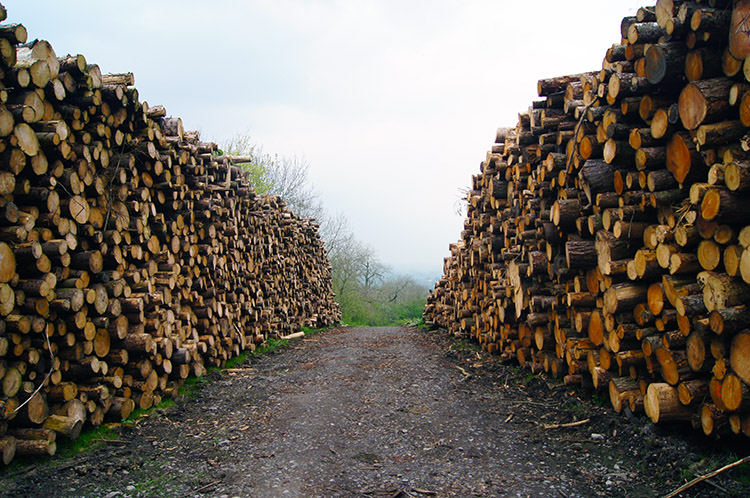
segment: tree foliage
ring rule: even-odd
[[[344,322],[353,325],[390,325],[420,318],[429,290],[409,277],[392,274],[390,268],[380,260],[375,250],[356,238],[347,218],[342,212],[330,217],[324,209],[319,194],[308,179],[309,163],[303,158],[267,154],[246,134],[236,135],[221,146],[222,154],[253,157],[251,162],[242,164],[258,194],[276,194],[281,196],[289,207],[300,216],[315,218],[320,222],[320,233],[332,266],[333,289],[341,308]]]

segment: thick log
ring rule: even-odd
[[[598,267],[604,275],[609,275],[613,267],[613,262],[627,258],[632,257],[636,250],[632,248],[627,240],[617,240],[612,233],[605,230],[599,230],[596,235],[596,248],[598,260]]]
[[[655,85],[660,83],[666,79],[672,78],[683,73],[688,50],[685,45],[677,42],[666,44],[651,44],[645,54],[645,76],[651,84]]]
[[[732,339],[730,351],[729,361],[732,369],[739,379],[747,384],[750,379],[750,331],[744,331],[739,333]]]
[[[684,133],[676,133],[672,135],[667,144],[666,154],[667,158],[666,163],[668,169],[679,183],[684,183],[692,169],[694,169],[703,164],[703,160],[690,136]]]
[[[737,59],[742,60],[750,56],[750,27],[747,22],[750,17],[750,3],[746,0],[740,0],[734,3],[729,34],[729,40],[728,49],[732,56]]]
[[[725,166],[724,173],[724,182],[728,189],[732,191],[747,191],[750,187],[750,162],[745,161],[731,162]]]
[[[611,380],[609,384],[609,394],[612,405],[616,412],[620,413],[624,406],[628,406],[628,401],[630,398],[641,394],[638,382],[629,377],[618,377]]]
[[[718,335],[725,334],[732,334],[745,328],[750,321],[750,310],[744,304],[733,307],[726,307],[712,310],[709,315],[709,325],[712,331]]]
[[[705,435],[713,435],[720,434],[728,428],[728,417],[721,408],[713,404],[707,403],[701,407],[701,426]]]
[[[570,268],[586,268],[595,265],[597,261],[597,256],[596,245],[594,241],[586,240],[569,240],[565,246],[566,258],[567,266]]]
[[[645,412],[650,419],[655,423],[669,421],[689,420],[693,413],[692,409],[680,403],[679,394],[677,388],[667,383],[652,383],[648,387],[644,403]]]
[[[9,465],[13,459],[16,453],[16,441],[15,437],[11,436],[0,436],[0,453],[2,456],[2,461],[4,465]]]
[[[722,396],[727,411],[739,411],[737,410],[747,411],[750,406],[750,387],[736,375],[732,373],[728,373],[721,382]]]
[[[644,286],[636,285],[629,283],[622,283],[611,286],[604,294],[604,306],[606,311],[613,314],[617,312],[630,311],[640,302],[644,302],[647,298],[648,288]]]
[[[705,380],[697,379],[681,382],[678,386],[678,392],[680,401],[683,405],[690,406],[696,406],[701,404],[709,395],[709,384]]]
[[[708,79],[723,75],[722,66],[722,54],[719,48],[715,47],[706,47],[692,50],[687,54],[685,64],[685,75],[688,81],[694,81],[702,79]]]
[[[680,95],[678,103],[680,118],[684,127],[688,130],[693,130],[703,123],[711,123],[719,120],[729,112],[729,91],[733,83],[730,78],[722,77],[705,80],[694,81],[685,86]]]
[[[44,440],[25,440],[17,439],[16,444],[15,453],[19,455],[34,456],[53,456],[56,452],[56,442],[51,442]]]
[[[744,135],[747,127],[739,120],[723,121],[716,123],[708,124],[699,126],[696,133],[696,140],[699,146],[706,147],[726,144],[738,139]]]
[[[703,286],[703,297],[706,308],[709,312],[717,309],[733,307],[745,303],[750,297],[750,286],[733,278],[726,274],[717,273],[708,271],[703,271],[698,276],[698,282]]]
[[[60,415],[50,415],[45,421],[43,427],[46,429],[52,430],[68,439],[74,440],[79,438],[83,425],[81,420],[76,418]]]
[[[700,214],[706,220],[717,220],[717,221],[738,223],[747,219],[750,210],[747,206],[747,202],[743,198],[724,189],[718,188],[713,188],[706,191],[701,202]]]

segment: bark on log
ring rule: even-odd
[[[727,115],[730,108],[729,103],[729,91],[733,83],[730,78],[722,77],[705,80],[694,81],[685,86],[681,93],[678,101],[680,118],[684,127],[688,130],[693,130],[703,123],[712,123]]]

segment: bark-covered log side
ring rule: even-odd
[[[444,264],[444,275],[429,296],[424,320],[459,337],[471,338],[504,359],[609,394],[616,411],[644,412],[654,421],[683,421],[708,434],[750,434],[750,343],[747,318],[750,301],[750,190],[748,178],[750,103],[750,69],[740,67],[750,47],[746,23],[750,2],[733,2],[731,15],[702,5],[657,1],[654,23],[625,17],[619,44],[607,50],[601,70],[542,80],[538,84],[540,98],[529,111],[567,117],[547,122],[522,114],[515,129],[504,130],[474,178],[462,239],[451,246]],[[508,194],[499,204],[487,189],[491,180],[493,190]]]
[[[185,131],[179,118],[168,117],[163,106],[149,107],[139,99],[132,74],[106,75],[80,55],[57,58],[49,43],[37,40],[25,45],[27,34],[21,25],[1,25],[0,32],[3,60],[0,100],[0,372],[0,445],[6,465],[16,454],[53,455],[57,436],[76,438],[83,427],[121,420],[137,408],[146,408],[175,393],[188,376],[197,375],[263,343],[267,338],[288,336],[304,326],[321,327],[337,322],[341,315],[332,293],[331,270],[315,220],[298,218],[278,196],[257,196],[242,168],[217,153],[217,145],[201,141],[198,132]]]

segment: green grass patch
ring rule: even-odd
[[[154,478],[134,483],[135,491],[141,496],[155,497],[166,496],[164,487],[174,478],[168,474],[164,474]]]
[[[698,462],[690,467],[687,471],[693,478],[713,471],[738,461],[743,458],[733,451],[725,454],[709,455],[702,455],[703,458]],[[742,484],[750,484],[750,463],[746,462],[727,471],[727,473],[735,481]]]
[[[248,352],[244,351],[237,356],[230,359],[226,361],[224,368],[235,368],[239,365],[243,364],[247,360]]]
[[[339,324],[335,324],[327,326],[318,328],[302,327],[301,330],[305,333],[305,337],[308,337],[324,331],[330,330],[335,328],[339,326]]]
[[[108,425],[101,425],[101,426],[89,429],[82,432],[78,439],[72,441],[61,438],[57,439],[57,452],[54,458],[68,458],[100,447],[107,444],[107,441],[118,440],[118,434]]]
[[[287,347],[288,347],[289,341],[285,339],[268,338],[262,345],[252,352],[252,357],[258,357],[267,354],[271,353],[275,353]]]
[[[450,346],[449,350],[460,351],[480,351],[479,344],[466,339],[462,339],[455,342]]]
[[[590,397],[593,403],[602,407],[607,408],[611,407],[611,402],[608,394],[603,394],[596,392]]]
[[[732,470],[732,474],[735,480],[740,483],[745,484],[750,484],[750,463],[743,463],[737,467]]]

